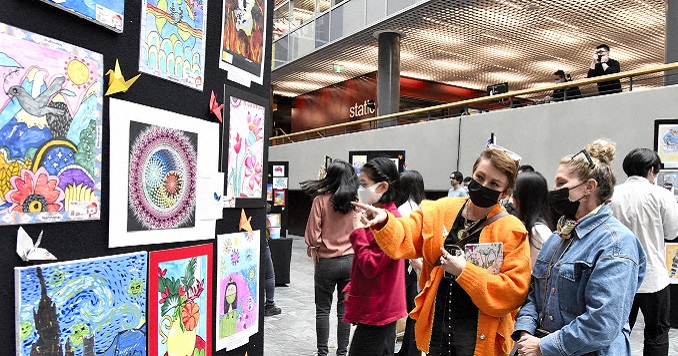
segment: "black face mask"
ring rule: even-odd
[[[489,188],[483,186],[479,183],[473,179],[472,179],[468,186],[469,192],[469,197],[473,204],[481,208],[488,208],[498,203],[498,199],[501,193],[500,191],[496,191]]]
[[[584,196],[574,201],[569,200],[569,194],[570,188],[564,187],[563,188],[556,190],[549,191],[549,200],[552,208],[559,214],[573,220],[576,218],[576,213],[580,205],[580,201]],[[585,183],[586,182],[582,182],[582,183],[571,188],[573,189]]]

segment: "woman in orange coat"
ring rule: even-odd
[[[430,355],[484,356],[493,355],[508,355],[512,347],[513,316],[527,296],[530,280],[530,254],[525,227],[517,218],[506,213],[499,201],[509,196],[517,175],[519,156],[497,145],[484,150],[474,164],[469,198],[445,198],[435,201],[423,201],[421,209],[412,213],[409,218],[397,218],[383,210],[360,204],[355,205],[366,211],[364,223],[370,226],[379,245],[392,258],[423,258],[424,262],[419,281],[422,290],[416,299],[416,308],[409,314],[416,320],[415,335],[418,348]],[[502,243],[503,252],[490,269],[482,268],[451,252],[470,243]]]

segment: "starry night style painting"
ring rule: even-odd
[[[15,268],[15,281],[17,356],[62,356],[146,356],[146,324],[147,252],[136,253],[84,260]]]
[[[0,76],[2,83],[0,94],[0,225],[13,225],[99,219],[101,207],[101,140],[103,92],[103,58],[100,54],[40,35],[0,23]]]

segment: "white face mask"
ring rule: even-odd
[[[376,183],[371,186],[366,188],[361,186],[358,189],[357,194],[358,192],[359,201],[364,204],[374,204],[378,202],[382,195],[381,193],[376,193],[376,188],[379,183]]]

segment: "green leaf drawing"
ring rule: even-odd
[[[197,261],[197,257],[192,257],[186,266],[185,273],[181,280],[184,286],[188,288],[185,289],[187,290],[194,284],[195,278],[195,272]]]
[[[167,297],[165,301],[161,307],[161,315],[163,316],[167,314],[171,311],[174,311],[175,316],[176,314],[176,310],[180,309],[179,307],[181,303],[180,299],[178,295],[172,295],[168,297]]]

